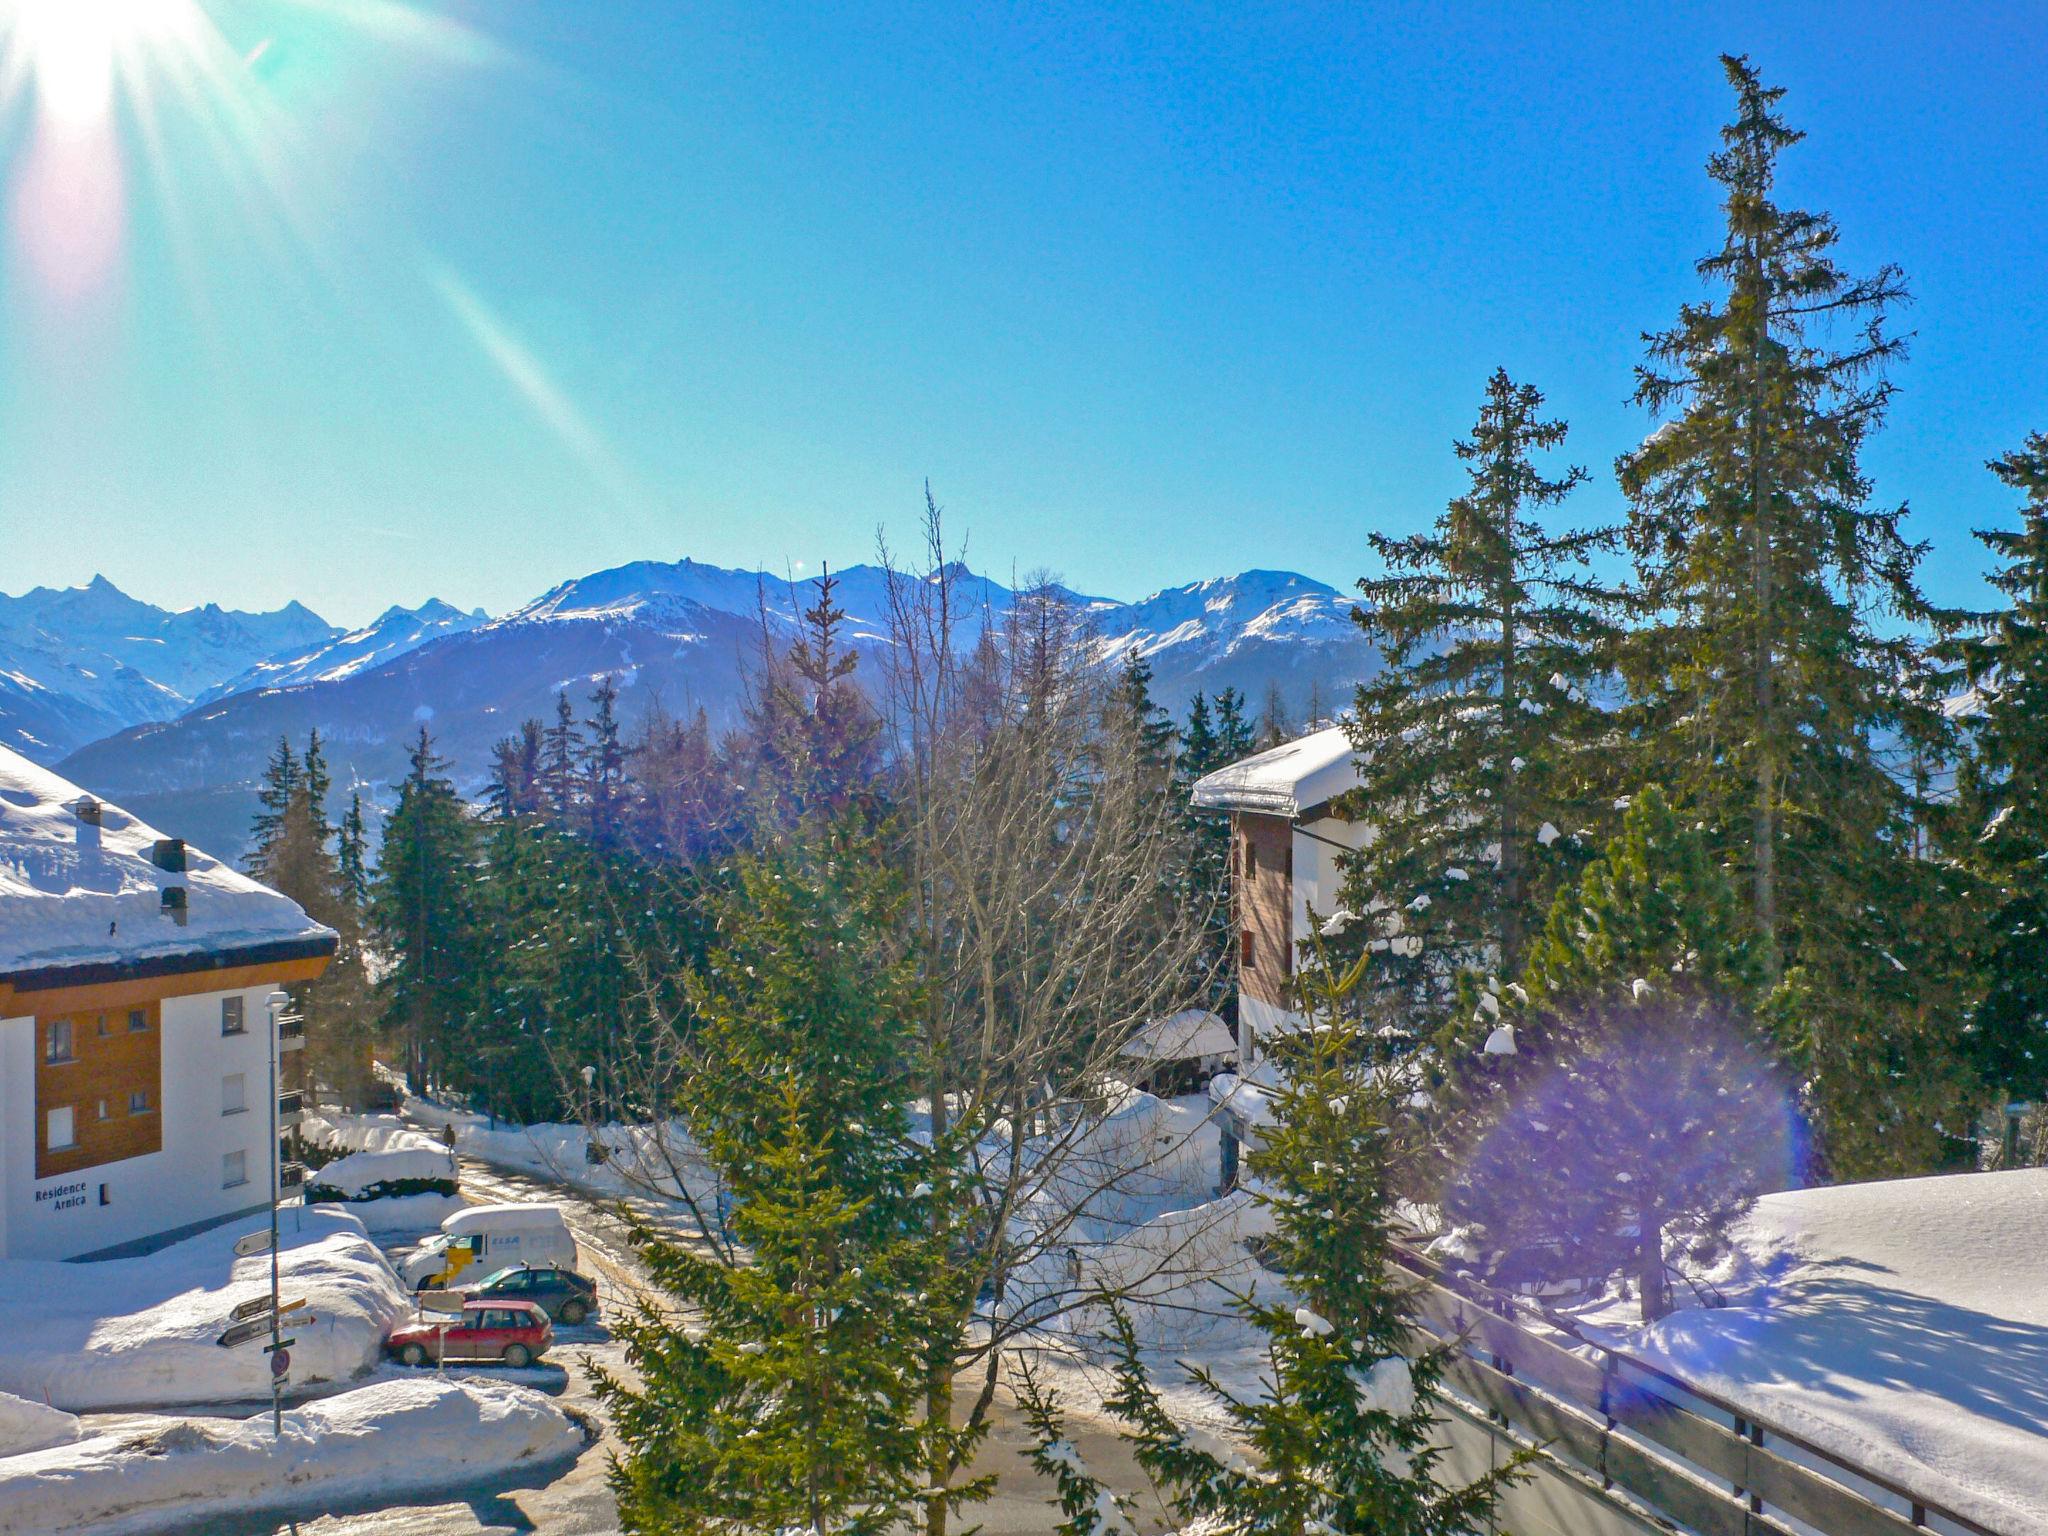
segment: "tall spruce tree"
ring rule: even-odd
[[[1560,891],[1518,983],[1472,992],[1477,1022],[1489,1033],[1458,1124],[1446,1214],[1480,1229],[1502,1263],[1496,1276],[1503,1284],[1634,1275],[1645,1320],[1668,1312],[1667,1232],[1694,1247],[1714,1244],[1757,1195],[1789,1182],[1795,1163],[1793,1094],[1755,1012],[1760,978],[1742,908],[1704,833],[1687,825],[1654,786],[1634,796],[1619,833],[1577,882]]]
[[[370,913],[390,963],[379,983],[385,1029],[401,1032],[407,1043],[408,1079],[414,1093],[426,1092],[432,1069],[451,1055],[456,1032],[472,1001],[469,969],[476,957],[470,897],[473,880],[474,831],[466,809],[446,776],[447,762],[435,753],[429,731],[424,726],[409,754],[410,771],[398,787],[398,801],[384,828]]]
[[[1969,724],[1976,751],[1965,762],[1957,801],[1967,817],[1956,851],[1988,885],[1991,895],[1985,994],[1974,1010],[1968,1037],[1972,1053],[1996,1091],[2008,1099],[2037,1099],[2048,1090],[2048,433],[2036,432],[2019,449],[1991,462],[1992,473],[2023,498],[2018,529],[1980,530],[1976,536],[1998,562],[1987,578],[2006,601],[2002,607],[1965,620],[1955,646],[1976,694]]]
[[[587,718],[590,733],[584,775],[591,837],[602,847],[616,847],[622,835],[627,808],[626,754],[617,713],[618,689],[617,678],[607,674],[588,698],[593,710]]]
[[[1454,1343],[1417,1350],[1403,1310],[1406,1287],[1392,1261],[1391,1081],[1371,1069],[1350,1001],[1370,957],[1360,957],[1342,979],[1313,963],[1297,984],[1309,1026],[1271,1038],[1274,1125],[1250,1160],[1259,1199],[1273,1218],[1266,1258],[1289,1282],[1287,1302],[1243,1299],[1237,1305],[1264,1337],[1265,1364],[1258,1393],[1235,1393],[1203,1367],[1191,1368],[1196,1383],[1221,1411],[1249,1456],[1219,1457],[1159,1398],[1126,1315],[1115,1310],[1114,1387],[1106,1401],[1137,1461],[1181,1520],[1235,1536],[1429,1536],[1491,1531],[1499,1489],[1519,1474],[1523,1456],[1470,1483],[1447,1482],[1434,1433],[1437,1387]],[[1057,1488],[1063,1536],[1126,1536],[1136,1525],[1067,1441],[1056,1395],[1027,1373],[1020,1396],[1035,1437],[1034,1464]]]
[[[645,1307],[618,1324],[634,1379],[606,1374],[599,1385],[624,1448],[611,1473],[626,1531],[879,1533],[927,1521],[930,1500],[952,1510],[987,1494],[986,1478],[935,1489],[925,1470],[970,1449],[949,1422],[926,1422],[922,1410],[942,1318],[960,1307],[972,1282],[950,1253],[962,1234],[932,1211],[960,1205],[963,1170],[948,1150],[913,1138],[907,1108],[917,1089],[916,970],[900,941],[901,883],[859,816],[808,814],[779,849],[738,859],[733,890],[719,911],[720,940],[693,991],[698,1071],[674,1108],[730,1196],[729,1230],[702,1244],[676,1244],[645,1228],[634,1236],[654,1281],[690,1314]]]
[[[573,824],[579,809],[583,737],[565,689],[558,691],[554,723],[544,730],[539,769],[539,786],[548,810],[557,824],[565,827]]]
[[[1143,760],[1165,778],[1174,765],[1176,731],[1169,715],[1152,698],[1153,668],[1134,646],[1126,655],[1117,690],[1117,698],[1135,732]]]
[[[337,861],[344,894],[359,915],[367,910],[370,888],[368,860],[368,834],[359,790],[351,790],[349,807],[337,830]]]
[[[1359,581],[1366,603],[1355,616],[1379,647],[1385,668],[1358,689],[1349,734],[1370,772],[1373,840],[1348,860],[1344,906],[1370,919],[1354,934],[1386,955],[1374,983],[1425,1034],[1448,1022],[1460,973],[1519,970],[1527,940],[1560,884],[1581,862],[1584,833],[1601,825],[1613,797],[1596,748],[1617,730],[1593,699],[1615,663],[1617,595],[1599,583],[1587,562],[1619,539],[1615,530],[1551,531],[1539,519],[1586,478],[1578,466],[1546,477],[1534,456],[1562,445],[1567,425],[1542,416],[1543,395],[1499,370],[1490,377],[1472,435],[1454,446],[1471,482],[1428,532],[1397,539],[1371,535],[1387,574]]]
[[[300,764],[287,736],[281,736],[267,763],[257,791],[258,810],[252,822],[251,850],[244,865],[253,872],[261,870],[269,855],[270,846],[279,835],[301,779]]]
[[[1947,1004],[1955,989],[1931,984],[1942,947],[1912,930],[1911,914],[1939,908],[1940,895],[1919,889],[1939,876],[1913,857],[1917,811],[1903,762],[1887,761],[1885,741],[1942,755],[1944,719],[1915,677],[1917,653],[1909,628],[1929,616],[1915,579],[1920,552],[1900,531],[1905,508],[1874,505],[1859,456],[1892,396],[1885,370],[1903,344],[1885,329],[1889,312],[1907,296],[1896,268],[1857,278],[1836,265],[1837,229],[1828,215],[1783,207],[1772,199],[1780,154],[1802,138],[1776,111],[1784,91],[1764,85],[1745,58],[1723,58],[1738,108],[1707,168],[1726,198],[1723,242],[1696,267],[1712,292],[1654,337],[1638,374],[1637,403],[1669,419],[1617,467],[1631,506],[1626,537],[1650,620],[1630,640],[1624,672],[1642,711],[1643,779],[1664,784],[1705,817],[1719,853],[1738,870],[1766,984],[1792,979],[1795,1053],[1809,1087],[1823,1165],[1847,1176],[1924,1167],[1970,1091],[1951,1046],[1963,1024]]]

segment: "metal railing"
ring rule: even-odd
[[[1512,1299],[1461,1276],[1453,1278],[1421,1253],[1397,1244],[1394,1259],[1414,1277],[1410,1314],[1430,1344],[1456,1340],[1463,1346],[1447,1361],[1443,1384],[1482,1412],[1543,1446],[1544,1452],[1701,1536],[1788,1536],[1796,1528],[1842,1536],[1926,1536],[1933,1519],[1969,1536],[2003,1535],[1892,1479],[1635,1357],[1570,1332],[1549,1338],[1522,1320]],[[1872,1493],[1895,1498],[1903,1508],[1890,1508]]]

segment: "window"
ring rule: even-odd
[[[1240,946],[1241,967],[1247,971],[1256,969],[1254,935],[1250,929],[1241,931]]]
[[[101,1037],[106,1037],[110,1032],[108,1016],[100,1013],[97,1017],[97,1034]]]
[[[223,1188],[234,1188],[248,1183],[246,1151],[235,1151],[224,1154],[223,1160]]]
[[[74,1114],[70,1105],[50,1109],[47,1116],[46,1135],[46,1150],[52,1151],[72,1149],[76,1146]]]
[[[130,1033],[146,1032],[151,1025],[147,1009],[129,1009],[127,1016],[127,1028]]]
[[[222,1115],[232,1115],[242,1113],[247,1109],[246,1094],[246,1074],[236,1073],[225,1076],[222,1081]]]
[[[108,1100],[102,1099],[97,1102],[97,1119],[104,1120],[110,1118]]]
[[[150,1109],[151,1097],[148,1089],[133,1089],[128,1096],[128,1113],[133,1114],[147,1113]]]
[[[1244,872],[1247,877],[1255,877],[1258,872],[1258,861],[1256,847],[1250,835],[1247,834],[1243,843],[1244,861]]]
[[[221,1004],[221,1032],[223,1036],[238,1035],[245,1033],[244,1000],[240,995],[223,997]]]
[[[48,1024],[45,1045],[45,1062],[51,1064],[67,1063],[75,1060],[73,1020],[67,1018],[51,1020]]]

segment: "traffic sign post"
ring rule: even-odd
[[[271,1370],[273,1377],[282,1379],[289,1370],[290,1357],[287,1349],[280,1347],[271,1356]]]

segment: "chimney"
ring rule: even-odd
[[[84,795],[70,805],[78,821],[83,825],[98,828],[101,824],[102,804],[90,795]]]
[[[181,886],[168,886],[161,889],[161,912],[172,919],[178,927],[186,926],[188,917],[187,890]]]
[[[159,869],[167,872],[182,873],[187,869],[185,842],[179,838],[163,838],[155,841],[150,856],[152,864]]]

